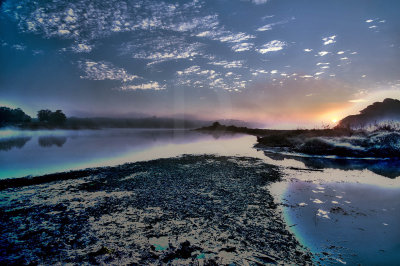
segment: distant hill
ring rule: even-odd
[[[396,99],[387,98],[382,102],[376,102],[371,105],[360,111],[360,114],[347,116],[338,123],[338,127],[343,128],[365,128],[371,126],[379,125],[380,123],[384,123],[391,122],[400,123],[400,101]]]

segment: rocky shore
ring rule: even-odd
[[[281,214],[268,190],[269,183],[280,180],[280,174],[277,168],[254,158],[185,155],[180,157],[128,164],[115,167],[98,168],[94,170],[78,171],[38,178],[41,182],[21,183],[16,185],[11,181],[3,182],[0,194],[0,264],[54,264],[58,263],[87,264],[169,264],[173,265],[182,264],[207,265],[224,264],[256,265],[269,264],[311,264],[311,254],[302,247],[286,227]]]

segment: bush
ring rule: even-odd
[[[6,107],[0,107],[0,126],[10,125],[14,125],[29,122],[31,121],[31,117],[24,113],[20,108],[14,109],[13,109]]]
[[[61,110],[57,110],[54,112],[48,109],[39,110],[37,115],[40,122],[43,122],[48,123],[52,125],[61,125],[65,124],[66,120],[67,119],[65,115]]]

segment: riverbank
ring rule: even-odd
[[[0,208],[1,230],[0,251],[2,264],[19,263],[50,264],[59,263],[156,264],[160,263],[183,264],[195,263],[204,264],[243,264],[262,263],[311,264],[311,254],[305,250],[288,230],[269,190],[267,185],[280,180],[280,173],[277,167],[266,164],[255,158],[204,155],[200,156],[186,155],[181,157],[156,160],[95,169],[95,171],[63,173],[62,181],[55,175],[41,184],[13,187],[10,182],[1,192]]]
[[[239,133],[257,136],[257,143],[256,148],[267,149],[273,149],[279,152],[316,156],[333,156],[341,158],[363,158],[392,159],[398,161],[400,158],[400,131],[393,129],[383,129],[371,131],[363,130],[352,130],[348,128],[318,129],[275,130],[265,129],[253,129],[244,127],[226,126],[215,122],[212,126],[195,129],[198,131],[213,134]]]

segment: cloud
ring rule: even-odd
[[[18,51],[22,51],[26,50],[27,46],[22,44],[14,44],[16,45],[12,45],[12,48]]]
[[[352,99],[354,100],[350,100],[347,102],[356,103],[367,102],[367,100],[363,99]]]
[[[246,41],[250,39],[255,38],[255,36],[241,32],[239,33],[230,34],[219,37],[219,40],[222,42],[229,42],[234,43],[239,42]]]
[[[253,71],[252,74],[252,75],[256,76],[260,74],[268,74],[269,72],[263,69],[258,69],[254,70],[251,71]]]
[[[248,51],[252,49],[254,45],[253,43],[240,43],[238,44],[237,44],[231,47],[233,51],[238,52]]]
[[[157,90],[164,90],[165,88],[165,86],[159,86],[161,85],[157,82],[148,82],[150,83],[146,83],[135,85],[125,85],[121,87],[121,90]]]
[[[174,30],[182,32],[202,29],[206,28],[212,28],[216,27],[219,23],[218,20],[218,16],[214,14],[215,15],[206,15],[208,16],[194,18],[188,21],[185,21],[177,24],[171,27]]]
[[[380,23],[385,23],[386,21],[387,20],[382,20],[378,18],[374,19],[369,19],[364,22],[369,23],[373,23],[371,22]],[[372,25],[367,28],[371,29],[376,29],[379,27],[376,25]]]
[[[179,59],[189,59],[201,54],[199,50],[200,44],[192,41],[176,42],[165,40],[165,35],[174,35],[181,41],[182,34],[186,33],[201,38],[209,38],[224,43],[233,43],[232,50],[238,52],[250,50],[254,46],[247,41],[256,37],[244,32],[231,32],[220,25],[218,14],[203,9],[203,1],[193,0],[186,3],[170,3],[162,1],[140,1],[110,0],[103,3],[100,7],[95,0],[81,0],[69,1],[62,5],[55,1],[44,1],[31,2],[27,0],[22,0],[22,3],[11,3],[7,10],[8,16],[17,22],[20,32],[33,32],[42,35],[46,38],[58,38],[74,40],[74,45],[68,49],[60,50],[78,53],[90,53],[99,39],[108,38],[112,35],[128,32],[135,32],[132,37],[141,36],[145,38],[125,43],[119,49],[123,55],[130,54],[132,58],[150,60],[150,64]],[[165,44],[161,49],[151,42],[152,37],[154,41]],[[164,36],[160,38],[154,38],[154,33],[158,34],[164,31]],[[140,46],[142,41],[147,44]],[[155,49],[147,49],[151,46]]]
[[[21,32],[32,32],[43,35],[46,38],[56,38],[71,39],[75,40],[79,43],[87,43],[93,40],[100,39],[118,33],[141,30],[146,30],[151,31],[159,29],[181,32],[212,28],[218,24],[218,17],[214,14],[210,14],[193,18],[193,14],[198,14],[202,7],[201,2],[196,0],[191,1],[185,4],[172,4],[160,1],[137,1],[111,0],[103,2],[99,6],[96,0],[79,0],[62,3],[58,1],[40,1],[34,2],[26,0],[17,2],[9,1],[5,13],[12,19],[16,21]]]
[[[266,53],[279,51],[283,49],[287,44],[285,42],[277,40],[273,40],[265,44],[258,49],[257,50],[259,53],[264,54]]]
[[[59,28],[58,33],[60,36],[66,35],[69,35],[71,32],[69,30],[65,29],[60,29]]]
[[[327,37],[326,37],[321,40],[325,41],[322,43],[325,45],[332,44],[336,42],[335,39],[337,36],[335,35]]]
[[[264,4],[268,2],[270,0],[251,0],[252,2],[253,3],[257,5]]]
[[[260,19],[263,20],[264,20],[275,17],[275,15],[267,15],[265,16],[264,16]]]
[[[284,24],[288,23],[290,20],[281,20],[283,21],[279,21],[274,23],[270,23],[258,28],[257,27],[257,31],[263,32],[261,31],[267,31],[272,30],[273,26]],[[292,17],[291,20],[295,20],[294,19],[294,17]]]
[[[143,35],[138,34],[136,40],[122,44],[119,49],[122,55],[127,55],[136,59],[143,59],[152,61],[149,64],[159,63],[170,60],[189,59],[202,54],[201,49],[203,45],[198,42],[187,42],[185,38],[172,35],[158,36],[156,37],[152,35],[142,34]]]
[[[224,61],[215,61],[217,62],[213,62],[207,63],[212,65],[223,66],[225,68],[241,68],[242,66],[242,61],[230,61],[232,62]]]
[[[44,51],[42,50],[34,50],[33,49],[32,54],[36,56],[37,55],[45,54],[44,53]]]
[[[270,23],[272,24],[268,24],[258,28],[257,31],[267,31],[272,30],[272,25],[273,27],[274,23]]]
[[[90,60],[80,61],[79,64],[80,68],[86,73],[86,76],[81,76],[81,78],[95,80],[118,80],[124,82],[132,81],[140,78],[139,76],[130,74],[124,69],[115,67],[111,63],[103,61],[99,62],[95,62]]]
[[[203,31],[199,33],[198,33],[194,36],[200,37],[204,37],[213,38],[217,37],[220,33],[216,31],[206,30],[208,31]]]
[[[320,51],[322,52],[318,52],[319,57],[320,56],[324,56],[330,53],[331,52],[324,51]]]
[[[112,64],[104,61],[96,62],[89,60],[84,61],[79,61],[79,66],[86,74],[85,76],[81,76],[82,79],[99,80],[112,80],[121,82],[120,90],[161,90],[165,89],[165,86],[161,86],[158,82],[152,81],[146,81],[138,84],[138,81],[145,80],[144,78],[136,75],[130,74],[125,69],[116,67]]]
[[[212,69],[204,69],[197,65],[176,72],[178,79],[176,82],[175,86],[182,86],[194,88],[201,88],[220,89],[233,92],[245,88],[247,84],[247,80],[241,80],[241,75],[230,72],[222,72],[229,69],[241,67],[241,61],[234,61],[230,62],[226,61],[218,61],[210,63],[211,65],[218,66],[222,66],[221,71],[219,71]]]
[[[339,54],[337,55],[344,54],[344,51],[340,51],[336,53]]]
[[[93,47],[93,45],[89,45],[84,43],[78,43],[76,44],[72,46],[71,45],[71,49],[73,52],[80,53],[88,53],[92,51]]]
[[[95,39],[101,36],[109,35],[116,24],[120,24],[121,30],[131,30],[130,27],[125,26],[125,22],[129,24],[129,11],[125,2],[116,2],[104,3],[101,8],[95,5],[94,1],[81,0],[61,5],[55,1],[22,3],[23,8],[18,8],[18,6],[11,6],[9,13],[13,14],[18,22],[19,28],[23,31],[34,32],[42,34],[48,38],[59,37],[71,39]]]
[[[177,71],[177,74],[180,75],[185,75],[198,72],[200,71],[200,66],[191,66],[191,67],[184,69],[186,70],[181,71]]]
[[[194,36],[202,38],[207,38],[225,43],[225,42],[230,43],[239,43],[247,41],[256,37],[253,35],[242,32],[234,33],[230,31],[224,30],[221,28],[213,28],[215,29],[210,29],[196,33]]]

